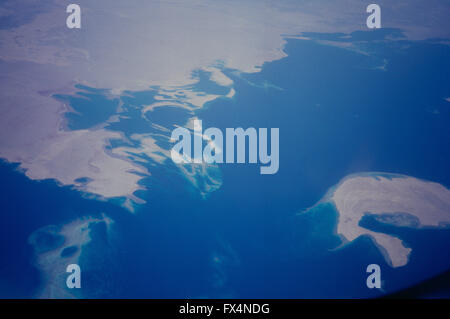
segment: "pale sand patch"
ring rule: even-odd
[[[128,160],[124,157],[115,156],[105,148],[108,144],[110,139],[119,139],[123,137],[118,133],[105,130],[88,131],[87,129],[67,132],[60,132],[46,143],[39,153],[35,154],[31,159],[24,159],[21,164],[21,168],[25,169],[25,174],[32,179],[40,180],[50,178],[55,178],[63,185],[74,185],[78,190],[98,195],[104,198],[122,197],[135,198],[133,193],[142,188],[137,184],[143,175],[150,175],[146,169]],[[81,178],[88,178],[90,182],[84,183],[76,182]]]
[[[226,96],[226,97],[231,99],[232,98],[234,97],[236,93],[235,89],[231,88],[229,92]]]
[[[406,213],[418,219],[420,227],[442,227],[446,224],[450,224],[450,190],[439,184],[401,175],[391,175],[387,178],[375,173],[371,176],[365,175],[348,177],[341,182],[334,191],[330,198],[334,203],[339,213],[339,219],[336,232],[347,240],[352,241],[362,235],[368,235],[372,237],[384,254],[387,262],[394,267],[399,267],[407,264],[411,248],[405,247],[400,239],[390,235],[370,231],[358,225],[365,214],[393,214]],[[392,218],[384,221],[391,224],[397,224],[396,219]]]

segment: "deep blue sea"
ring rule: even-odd
[[[114,221],[111,233],[99,224],[92,228],[92,240],[83,250],[81,260],[85,297],[164,298],[259,298],[372,297],[396,291],[429,278],[450,268],[450,258],[447,253],[450,230],[412,229],[384,225],[369,217],[363,219],[364,227],[398,235],[413,249],[408,266],[392,269],[369,238],[362,237],[342,248],[334,231],[337,213],[331,204],[322,204],[304,214],[300,213],[320,200],[333,185],[348,174],[371,171],[405,174],[450,186],[450,124],[450,103],[443,99],[450,96],[450,47],[436,42],[385,41],[385,36],[401,36],[395,29],[377,32],[356,32],[346,39],[340,34],[307,34],[311,41],[289,39],[285,48],[286,58],[263,65],[261,73],[245,74],[227,69],[222,70],[234,81],[235,96],[231,99],[219,98],[194,113],[203,120],[203,128],[280,127],[280,169],[276,175],[259,175],[259,165],[241,164],[220,164],[223,186],[204,199],[174,170],[171,162],[152,171],[152,176],[142,181],[150,190],[139,192],[147,201],[132,214],[115,203],[86,198],[68,187],[60,187],[53,181],[31,181],[17,170],[17,165],[2,163],[0,169],[3,182],[0,188],[0,244],[1,264],[0,297],[32,297],[41,283],[39,272],[33,265],[33,251],[27,240],[33,231],[47,225],[60,225],[83,216],[98,216],[103,212]],[[83,93],[76,97],[56,96],[68,102],[77,113],[67,115],[69,129],[91,128],[101,123],[112,114],[120,101],[107,97],[107,91],[78,86]],[[155,89],[144,92],[127,92],[121,97],[124,113],[129,117],[106,127],[126,134],[152,133],[154,129],[140,116],[140,109],[154,101]],[[168,127],[174,124],[182,125],[190,115],[186,110],[170,107],[145,114],[152,122]],[[376,263],[382,267],[383,291],[373,291],[366,288],[366,265]],[[199,83],[192,88],[209,93],[225,94],[199,70]],[[370,54],[321,43],[321,40],[350,43]]]

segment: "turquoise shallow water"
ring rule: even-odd
[[[149,189],[137,193],[148,202],[132,214],[117,205],[120,201],[103,202],[82,197],[78,192],[49,181],[31,181],[14,170],[14,165],[2,164],[0,168],[4,179],[0,195],[0,200],[5,213],[1,214],[2,276],[0,287],[2,296],[32,296],[41,284],[39,273],[32,264],[33,252],[27,240],[35,230],[48,225],[60,225],[83,216],[106,214],[115,222],[109,234],[103,223],[92,225],[92,241],[83,248],[80,263],[85,275],[85,297],[248,297],[292,298],[299,297],[372,297],[395,291],[426,279],[450,268],[449,257],[439,252],[448,247],[450,230],[412,229],[384,225],[369,216],[362,221],[367,228],[397,235],[414,249],[407,267],[392,269],[369,238],[361,237],[345,247],[339,247],[341,240],[334,233],[337,213],[331,204],[322,204],[304,213],[298,214],[318,202],[334,184],[349,174],[367,171],[399,173],[450,185],[450,152],[448,148],[450,108],[444,97],[450,97],[448,47],[430,42],[380,42],[393,30],[375,33],[355,33],[345,41],[338,35],[307,34],[312,38],[352,42],[371,53],[367,55],[313,41],[289,40],[286,46],[287,58],[264,65],[261,72],[253,74],[238,74],[233,70],[223,70],[234,82],[235,98],[220,98],[194,113],[203,121],[203,127],[280,127],[280,170],[276,175],[262,176],[257,165],[219,165],[223,185],[204,200],[169,161],[161,165],[149,159],[148,166],[157,165],[150,177],[140,182]],[[68,117],[69,129],[91,128],[103,122],[117,110],[118,100],[106,96],[104,91],[78,86],[84,97],[64,97],[78,113]],[[143,92],[128,92],[120,97],[123,119],[105,126],[126,135],[158,132],[141,116],[140,108],[155,101],[155,89]],[[147,120],[163,126],[182,125],[191,115],[185,110],[170,106],[146,113]],[[382,266],[383,291],[367,290],[365,267],[373,262]],[[224,94],[228,91],[219,87],[200,72],[198,84],[192,89],[215,94]],[[171,146],[162,137],[156,140],[166,150]],[[123,145],[118,141],[112,141],[111,148]],[[369,35],[371,41],[361,43]]]

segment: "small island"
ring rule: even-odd
[[[333,187],[319,203],[329,202],[334,205],[338,213],[338,220],[336,230],[337,234],[346,242],[350,242],[363,235],[367,235],[371,237],[384,256],[387,263],[393,267],[400,267],[406,265],[412,249],[405,246],[401,239],[393,235],[372,231],[361,226],[360,221],[367,214],[375,215],[384,223],[397,226],[422,228],[420,227],[432,227],[441,228],[450,226],[450,190],[440,184],[398,174],[376,173],[367,173],[353,174],[346,177]]]

